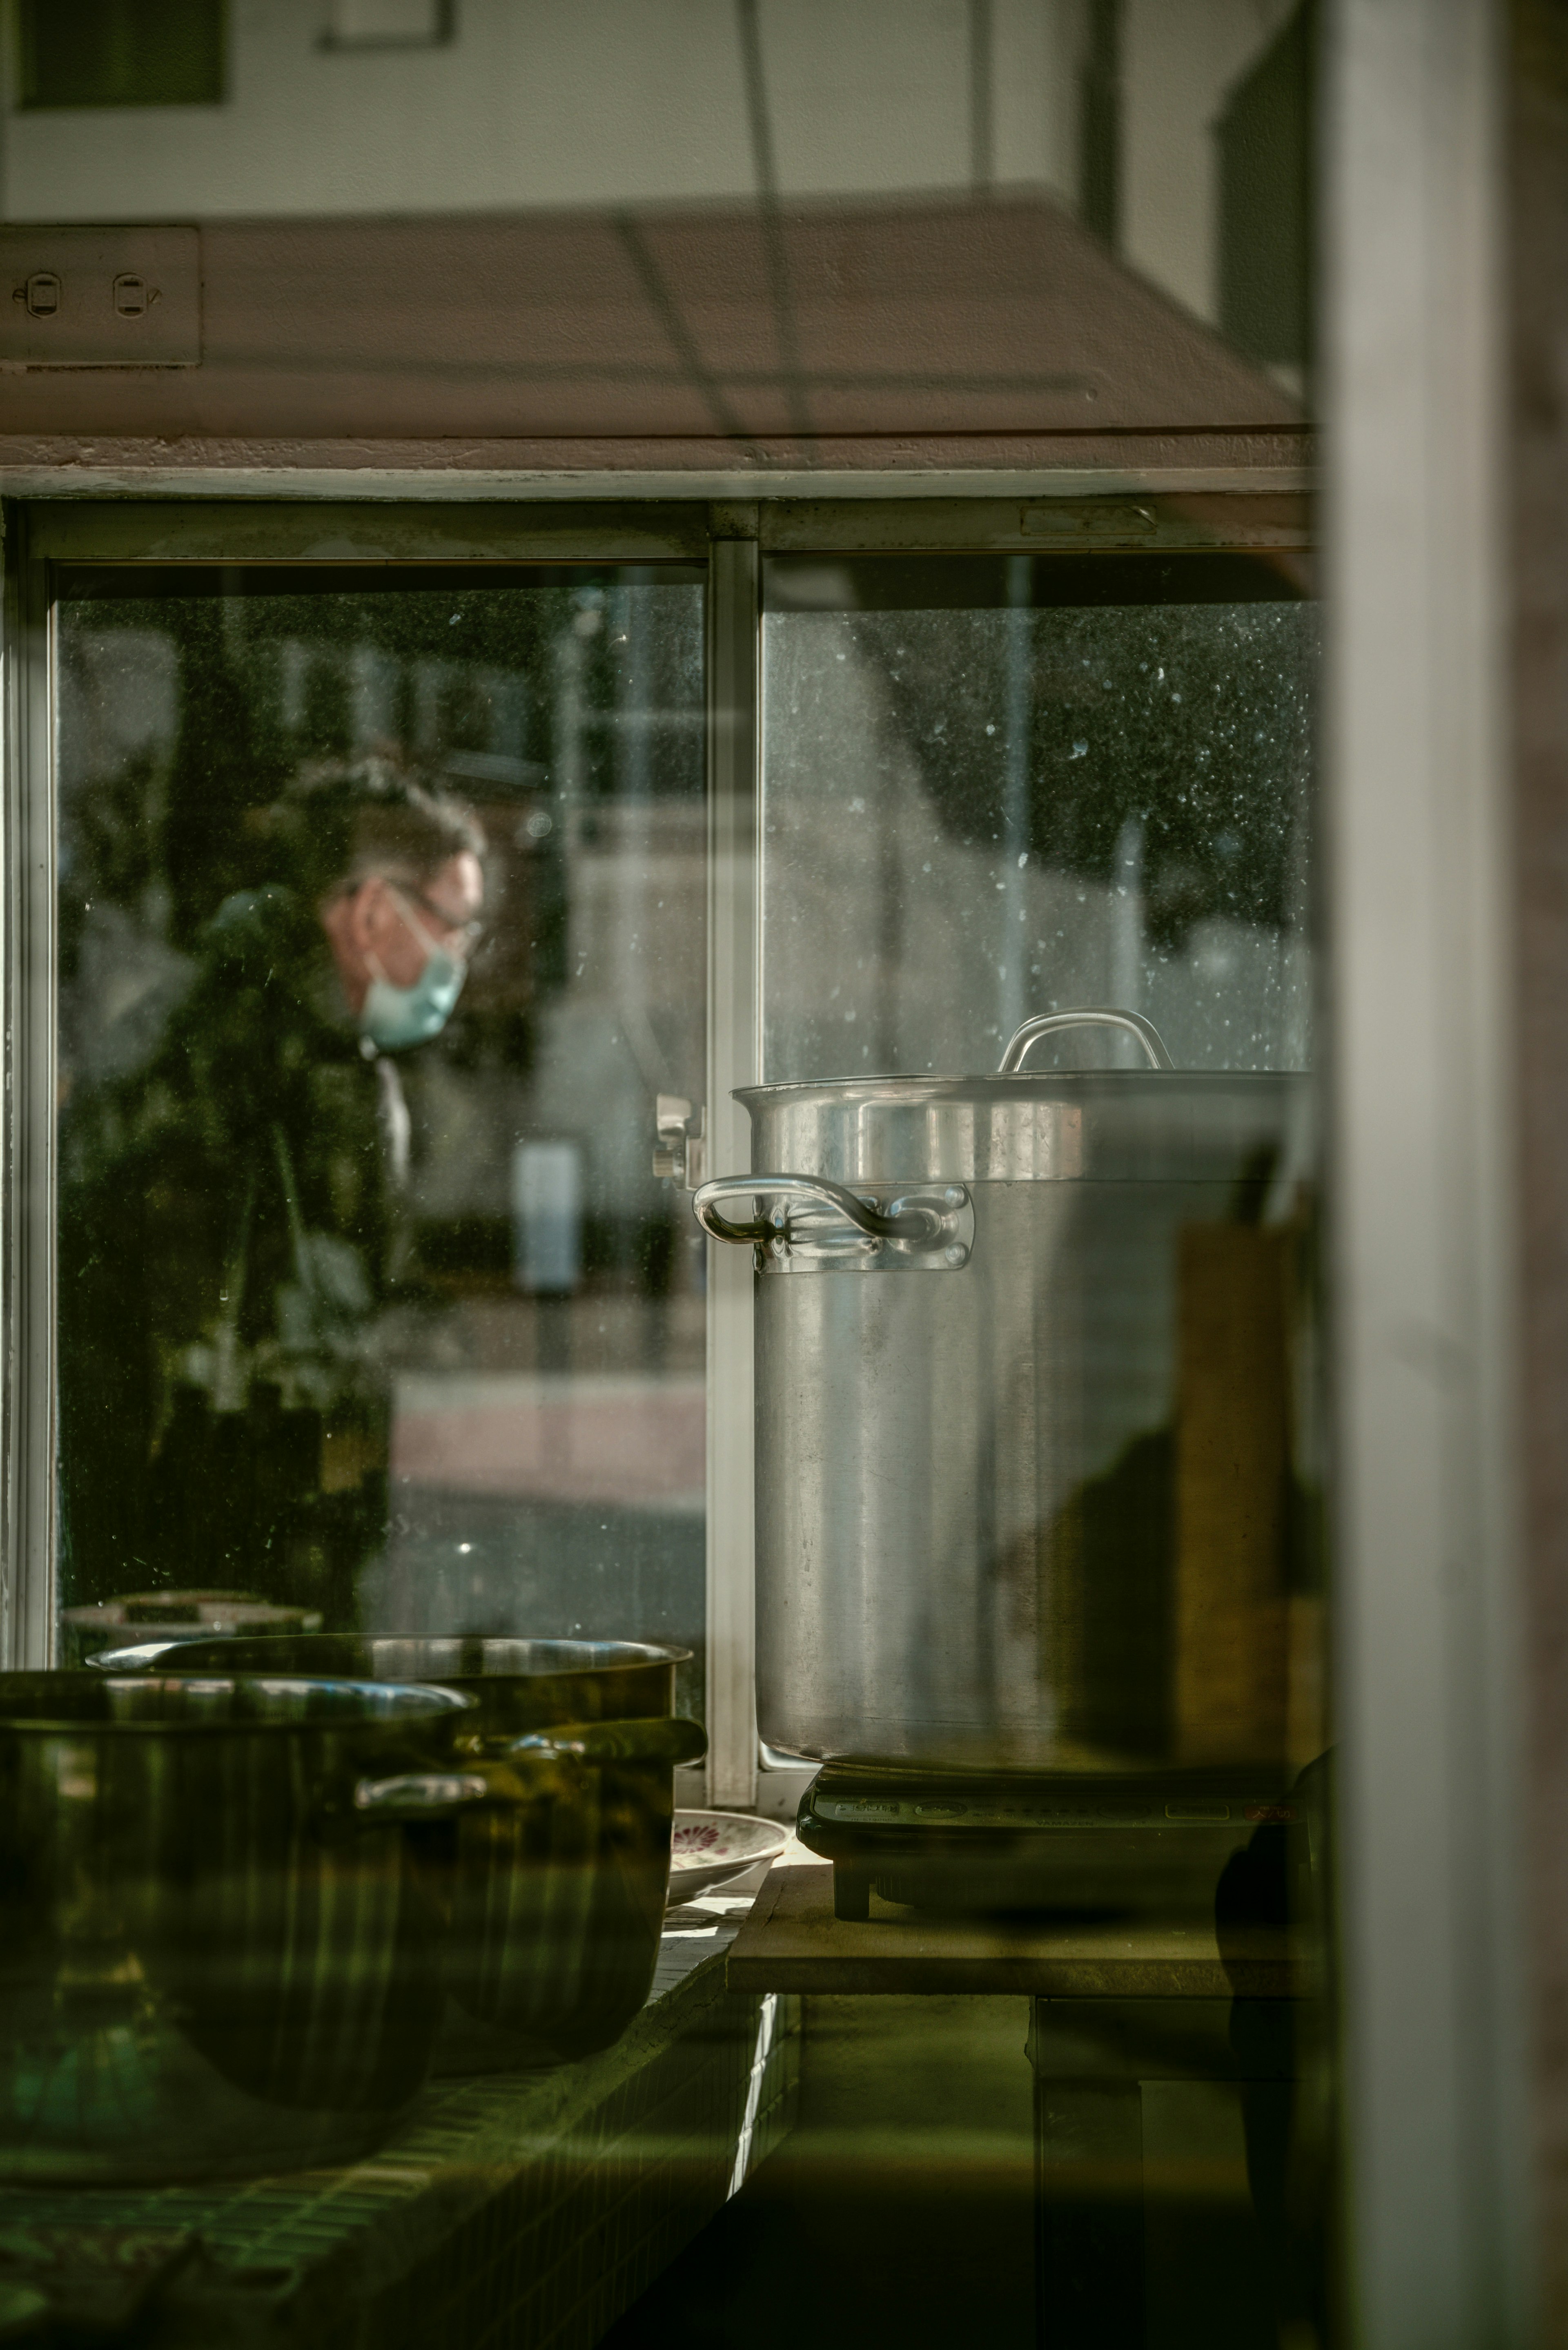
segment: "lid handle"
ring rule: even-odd
[[[1023,1024],[1011,1039],[999,1064],[999,1074],[1017,1074],[1033,1043],[1047,1034],[1079,1026],[1093,1025],[1118,1028],[1135,1036],[1143,1047],[1151,1067],[1171,1071],[1175,1066],[1153,1024],[1136,1013],[1112,1007],[1082,1007],[1033,1016]]]

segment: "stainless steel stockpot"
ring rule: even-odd
[[[1309,1079],[1293,1073],[1176,1072],[1147,1021],[1100,1008],[1028,1023],[993,1076],[874,1077],[746,1088],[754,1171],[703,1185],[693,1203],[705,1231],[755,1251],[757,1646],[759,1728],[768,1744],[802,1757],[1053,1770],[1272,1758],[1285,1741],[1290,1554],[1300,1480],[1301,1245],[1311,1166]],[[1087,1021],[1132,1032],[1150,1066],[1024,1074],[1021,1059],[1038,1035]]]
[[[192,1644],[166,1653],[184,1672],[200,1666],[437,1683],[460,1694],[472,1710],[454,1723],[455,1752],[505,1762],[519,1781],[519,1803],[473,1811],[416,1835],[425,1876],[444,1917],[442,1977],[456,2006],[435,2054],[437,2070],[577,2058],[613,2043],[644,2002],[653,1981],[668,1885],[675,1765],[701,1759],[707,1742],[700,1724],[674,1717],[675,1672],[688,1652],[667,1647],[609,1641],[317,1635]]]
[[[411,1866],[403,1823],[507,1798],[507,1774],[477,1762],[451,1765],[452,1725],[471,1709],[452,1690],[374,1681],[238,1677],[226,1669],[199,1676],[74,1672],[0,1674],[0,2175],[33,2181],[128,2181],[247,2174],[349,2158],[383,2136],[422,2082],[441,2016],[439,1919]]]

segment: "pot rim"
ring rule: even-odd
[[[423,1669],[402,1685],[492,1690],[511,1682],[542,1684],[553,1679],[600,1674],[620,1675],[691,1661],[693,1650],[671,1644],[623,1641],[591,1641],[578,1636],[470,1635],[400,1632],[375,1633],[242,1633],[232,1635],[202,1630],[195,1637],[161,1638],[162,1627],[151,1639],[106,1649],[86,1662],[98,1675],[139,1669],[112,1660],[145,1650],[168,1657],[171,1669],[163,1677],[180,1677],[176,1659],[181,1650],[243,1648],[248,1651],[270,1644],[296,1652],[306,1643],[373,1648],[384,1644],[412,1648],[462,1645],[468,1641],[535,1648],[602,1648],[618,1651],[612,1657],[563,1663],[532,1671],[466,1673]],[[312,1675],[298,1669],[282,1668],[266,1678],[346,1679],[383,1690],[401,1677],[373,1678],[353,1675]],[[199,1669],[202,1679],[223,1671],[216,1659]],[[258,1678],[254,1665],[238,1677]]]
[[[324,1731],[357,1735],[379,1730],[398,1731],[474,1710],[472,1700],[449,1685],[346,1679],[338,1676],[222,1672],[94,1674],[57,1668],[47,1677],[96,1689],[124,1687],[143,1695],[150,1688],[164,1687],[213,1689],[247,1683],[291,1690],[348,1690],[382,1699],[392,1688],[428,1701],[393,1716],[348,1716],[340,1720],[255,1718],[223,1721],[185,1721],[143,1717],[129,1719],[57,1717],[30,1711],[12,1713],[6,1710],[5,1682],[11,1676],[0,1676],[0,1736],[22,1734],[94,1739],[103,1736],[230,1736]]]
[[[1313,1069],[1171,1068],[1106,1068],[956,1074],[935,1072],[889,1072],[777,1081],[733,1088],[731,1097],[744,1106],[795,1095],[855,1095],[898,1103],[930,1097],[941,1099],[1050,1098],[1062,1088],[1070,1093],[1103,1087],[1159,1094],[1179,1085],[1216,1090],[1224,1086],[1306,1087],[1316,1075]]]
[[[600,1647],[619,1651],[613,1657],[549,1667],[538,1671],[484,1674],[445,1673],[435,1677],[440,1687],[489,1687],[508,1680],[541,1682],[556,1678],[586,1674],[628,1673],[655,1666],[690,1662],[695,1653],[689,1648],[670,1644],[617,1640],[592,1641],[579,1636],[540,1636],[488,1634],[471,1636],[488,1643],[566,1648]],[[388,1633],[362,1636],[366,1646],[394,1640],[414,1647],[468,1638],[461,1635]],[[277,1636],[291,1641],[336,1636],[302,1634]]]

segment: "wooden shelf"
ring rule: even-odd
[[[1067,1924],[983,1918],[943,1918],[874,1901],[870,1922],[848,1923],[834,1918],[830,1866],[774,1866],[727,1956],[727,1984],[732,1991],[752,1993],[1023,1993],[1060,1999],[1289,1998],[1309,1996],[1315,1985],[1307,1952],[1285,1932],[1259,1928],[1230,1939],[1222,1958],[1210,1919],[1155,1923],[1133,1919]]]

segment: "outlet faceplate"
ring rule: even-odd
[[[0,229],[0,361],[34,367],[189,367],[201,363],[200,232],[186,226],[6,225]]]

